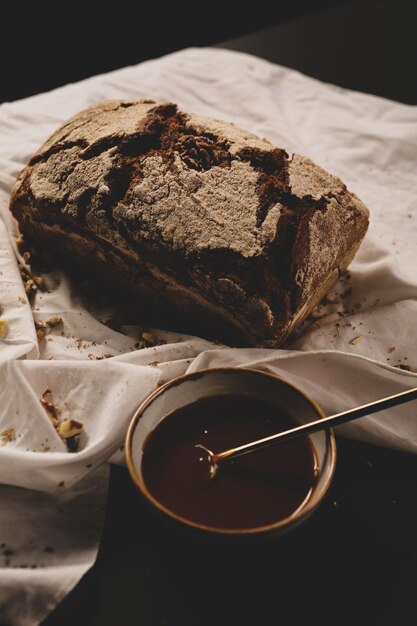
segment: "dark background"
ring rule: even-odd
[[[113,3],[69,2],[44,3],[39,0],[23,7],[17,2],[9,3],[7,19],[3,23],[0,39],[2,64],[5,71],[0,84],[0,102],[24,97],[93,75],[129,65],[187,47],[212,45],[328,6],[340,4],[337,0],[295,0],[255,3],[246,8],[240,3],[231,3],[226,15],[223,9],[226,3],[197,0],[193,3],[163,2],[154,1],[140,2],[117,0]]]
[[[125,469],[112,468],[105,526],[96,565],[46,620],[43,626],[103,626],[112,625],[222,626],[314,623],[416,625],[417,606],[417,457],[339,439],[337,469],[329,495],[311,519],[281,540],[265,544],[238,546],[209,544],[178,535],[155,518],[136,493]],[[395,0],[340,2],[336,0],[277,1],[273,4],[257,1],[248,10],[236,2],[226,16],[220,3],[194,3],[189,9],[175,3],[168,8],[157,2],[135,4],[122,1],[103,6],[56,4],[54,9],[33,4],[31,8],[17,6],[9,16],[3,16],[0,57],[1,61],[0,101],[15,99],[189,46],[217,45],[258,55],[338,85],[380,95],[411,104],[417,104],[416,56],[417,52],[413,1]]]
[[[406,77],[407,67],[416,60],[416,22],[412,16],[413,0],[342,2],[338,0],[294,0],[267,2],[259,0],[246,6],[242,3],[201,2],[187,3],[131,2],[119,0],[113,3],[69,2],[52,4],[39,1],[22,5],[17,2],[3,3],[0,39],[1,78],[0,83],[0,102],[22,98],[100,73],[129,65],[189,46],[207,46],[227,42],[227,47],[243,49],[331,82],[412,103],[416,101],[417,85],[414,72]],[[278,25],[282,27],[242,41],[241,36]]]

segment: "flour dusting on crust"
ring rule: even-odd
[[[20,175],[12,192],[11,209],[26,237],[51,250],[68,266],[79,266],[83,271],[129,293],[154,315],[166,313],[167,324],[191,332],[213,336],[238,345],[277,346],[314,306],[317,298],[349,263],[368,227],[368,211],[361,201],[336,177],[300,155],[289,156],[286,151],[230,123],[181,112],[174,103],[143,100],[100,103],[74,116],[47,140]]]

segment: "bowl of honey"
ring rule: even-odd
[[[134,414],[128,432],[126,446],[127,463],[132,479],[144,498],[169,521],[204,534],[233,537],[262,536],[286,532],[306,520],[323,499],[331,483],[336,463],[336,447],[333,431],[326,429],[253,452],[223,464],[212,474],[204,449],[218,452],[266,437],[301,424],[325,417],[320,407],[302,391],[287,381],[275,375],[254,369],[229,367],[201,370],[181,376],[163,385],[146,398]]]

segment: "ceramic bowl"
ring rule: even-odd
[[[324,414],[318,405],[302,391],[282,378],[258,370],[243,368],[215,368],[197,371],[177,378],[163,385],[146,398],[134,414],[128,432],[126,446],[126,454],[129,471],[135,484],[146,500],[169,520],[181,526],[211,535],[238,536],[260,536],[272,534],[281,534],[293,528],[308,518],[323,499],[331,483],[336,463],[336,447],[334,433],[329,429],[316,432],[309,437],[314,450],[318,467],[317,479],[309,497],[298,510],[288,517],[262,527],[231,530],[205,526],[180,516],[165,507],[149,492],[143,478],[142,461],[144,446],[148,436],[164,418],[174,411],[208,396],[223,394],[248,394],[256,398],[267,400],[279,409],[284,409],[300,423],[323,418]]]

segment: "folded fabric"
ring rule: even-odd
[[[417,109],[368,95],[343,90],[250,56],[221,50],[191,49],[0,107],[0,318],[3,322],[0,344],[0,455],[1,497],[7,504],[0,512],[0,533],[8,537],[0,567],[0,622],[33,625],[65,595],[94,561],[104,508],[107,478],[99,466],[110,458],[121,462],[123,441],[132,411],[157,384],[191,370],[219,365],[260,367],[284,376],[308,392],[329,414],[417,384],[417,336],[414,330],[417,317],[417,216],[415,199],[417,190]],[[16,176],[39,145],[68,117],[90,104],[106,99],[142,97],[177,102],[184,110],[231,121],[292,151],[304,154],[342,178],[371,210],[370,229],[349,273],[341,278],[313,321],[307,322],[282,350],[240,350],[216,346],[204,340],[148,328],[154,339],[142,350],[142,329],[123,317],[125,312],[107,296],[102,302],[56,268],[44,276],[46,290],[27,297],[12,248],[17,233],[8,210],[8,197]],[[339,432],[358,439],[403,450],[417,452],[417,424],[411,404],[346,425]],[[62,419],[76,418],[83,426],[77,453],[69,452],[39,400],[48,389]],[[62,500],[74,503],[74,511],[96,508],[90,522],[77,517],[85,532],[81,554],[76,548],[72,557],[64,547],[67,540],[77,543],[71,532],[71,515],[63,519],[58,512]],[[44,529],[59,528],[53,560],[45,562]],[[35,327],[53,317],[60,320],[38,341]],[[31,530],[21,520],[36,507],[36,521]],[[46,565],[32,570],[22,567],[28,563]],[[19,560],[8,553],[19,547]],[[91,497],[94,480],[97,486],[94,503]],[[117,327],[108,320],[119,319]]]

